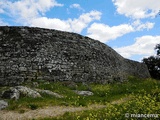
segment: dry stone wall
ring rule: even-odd
[[[149,73],[145,64],[140,63],[126,59],[125,59],[108,46],[98,41],[73,33],[64,32],[55,30],[44,29],[40,28],[20,27],[13,27],[1,26],[0,29],[0,85],[18,85],[28,80],[35,80],[33,79],[41,80],[41,79],[49,81],[64,81],[87,82],[93,82],[106,83],[116,81],[122,81],[129,76],[132,75],[143,78],[150,77]]]

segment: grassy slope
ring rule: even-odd
[[[130,77],[128,82],[122,83],[123,84],[118,83],[102,85],[98,84],[92,84],[88,85],[78,84],[76,88],[74,89],[81,90],[86,90],[90,89],[94,94],[93,96],[79,96],[72,91],[75,87],[67,87],[61,83],[60,82],[48,84],[43,84],[45,83],[41,82],[38,88],[43,89],[47,89],[58,93],[66,97],[64,98],[57,98],[49,96],[48,96],[44,94],[42,98],[35,98],[37,99],[29,98],[22,98],[16,101],[10,100],[9,102],[10,106],[6,109],[9,110],[16,110],[20,112],[24,112],[28,109],[35,109],[46,106],[62,105],[67,106],[87,106],[91,104],[103,104],[107,105],[107,108],[99,110],[94,110],[84,111],[76,113],[67,113],[63,116],[58,117],[53,119],[95,119],[99,118],[104,119],[107,117],[110,119],[115,118],[115,117],[124,119],[124,114],[129,112],[129,113],[142,111],[142,113],[144,112],[148,112],[150,111],[141,110],[141,106],[142,107],[147,109],[149,105],[151,99],[153,99],[152,104],[149,106],[155,108],[154,110],[150,109],[151,114],[152,112],[156,113],[157,111],[157,106],[160,108],[159,104],[160,100],[160,82],[151,79],[143,80],[132,77]],[[133,100],[128,101],[131,103],[127,102],[119,105],[114,105],[110,104],[112,100],[117,100],[128,96],[132,96]],[[50,120],[54,118],[52,118],[47,118],[44,120]],[[133,111],[136,110],[138,111]]]
[[[124,96],[129,97],[129,95],[132,99],[120,104],[111,104],[111,102],[107,102],[106,104],[106,108],[101,109],[97,110],[89,110],[80,112],[72,113],[67,112],[62,116],[61,116],[54,118],[50,118],[40,119],[43,120],[118,120],[131,119],[136,120],[137,118],[131,117],[130,113],[131,114],[160,114],[160,81],[156,81],[152,79],[142,80],[137,79],[132,77],[133,78],[130,78],[128,82],[121,84],[101,85],[92,85],[93,90],[96,96],[101,97],[102,97],[102,101],[103,104],[104,102],[103,100],[110,101],[117,99],[123,98]],[[145,119],[143,120],[150,119],[156,119],[158,120],[160,118],[156,118],[153,116],[154,117],[146,118],[138,118],[140,119]],[[129,116],[129,117],[124,116],[127,112]]]

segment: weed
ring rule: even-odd
[[[34,110],[38,109],[38,105],[34,104],[29,104],[28,107],[32,110]]]

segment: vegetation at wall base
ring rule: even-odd
[[[139,79],[134,77],[130,77],[129,80],[123,83],[119,83],[107,84],[104,85],[100,84],[90,84],[86,85],[79,83],[77,85],[76,90],[88,90],[88,88],[95,94],[92,96],[80,96],[73,92],[73,88],[65,86],[63,82],[59,82],[55,83],[45,84],[42,82],[39,83],[39,89],[46,89],[60,94],[64,96],[64,98],[58,98],[44,94],[43,94],[41,98],[35,98],[23,97],[16,101],[14,100],[9,100],[9,107],[5,110],[12,110],[20,112],[18,113],[23,113],[29,110],[34,110],[42,108],[49,106],[73,106],[78,107],[83,106],[87,107],[93,104],[105,105],[106,107],[95,110],[95,109],[72,113],[68,112],[63,115],[64,116],[60,116],[53,118],[43,118],[40,120],[52,120],[57,119],[61,120],[76,119],[92,120],[96,119],[102,120],[100,119],[112,120],[112,119],[116,120],[121,120],[125,119],[125,114],[128,113],[133,114],[137,113],[142,114],[159,114],[160,112],[160,81],[159,81],[152,79]],[[111,102],[118,100],[121,100],[123,101],[119,103],[121,104],[115,104]],[[124,103],[123,99],[125,99]]]
[[[114,104],[108,103],[106,104],[106,108],[104,108],[96,110],[90,110],[73,113],[66,112],[63,116],[61,116],[53,118],[45,118],[40,120],[127,120],[125,119],[131,120],[135,120],[139,119],[143,120],[150,119],[148,120],[158,119],[156,115],[157,113],[158,115],[160,111],[160,95],[156,96],[149,94],[145,93],[142,95],[143,94],[138,94],[134,95],[133,93],[133,99],[127,102],[120,104]],[[142,117],[135,117],[137,114],[137,116],[143,114],[155,114],[155,116],[149,117],[148,118]],[[158,98],[159,100],[157,100]],[[133,115],[134,114],[136,115]]]

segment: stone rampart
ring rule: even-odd
[[[98,41],[73,33],[64,32],[55,30],[43,29],[39,28],[21,27],[2,27],[1,25],[0,30],[0,85],[17,85],[22,83],[28,80],[41,79],[51,81],[64,81],[87,82],[95,82],[106,83],[116,81],[123,81],[126,77],[131,75],[144,78],[150,77],[149,73],[145,64],[140,63],[125,59],[112,49],[108,46]]]

